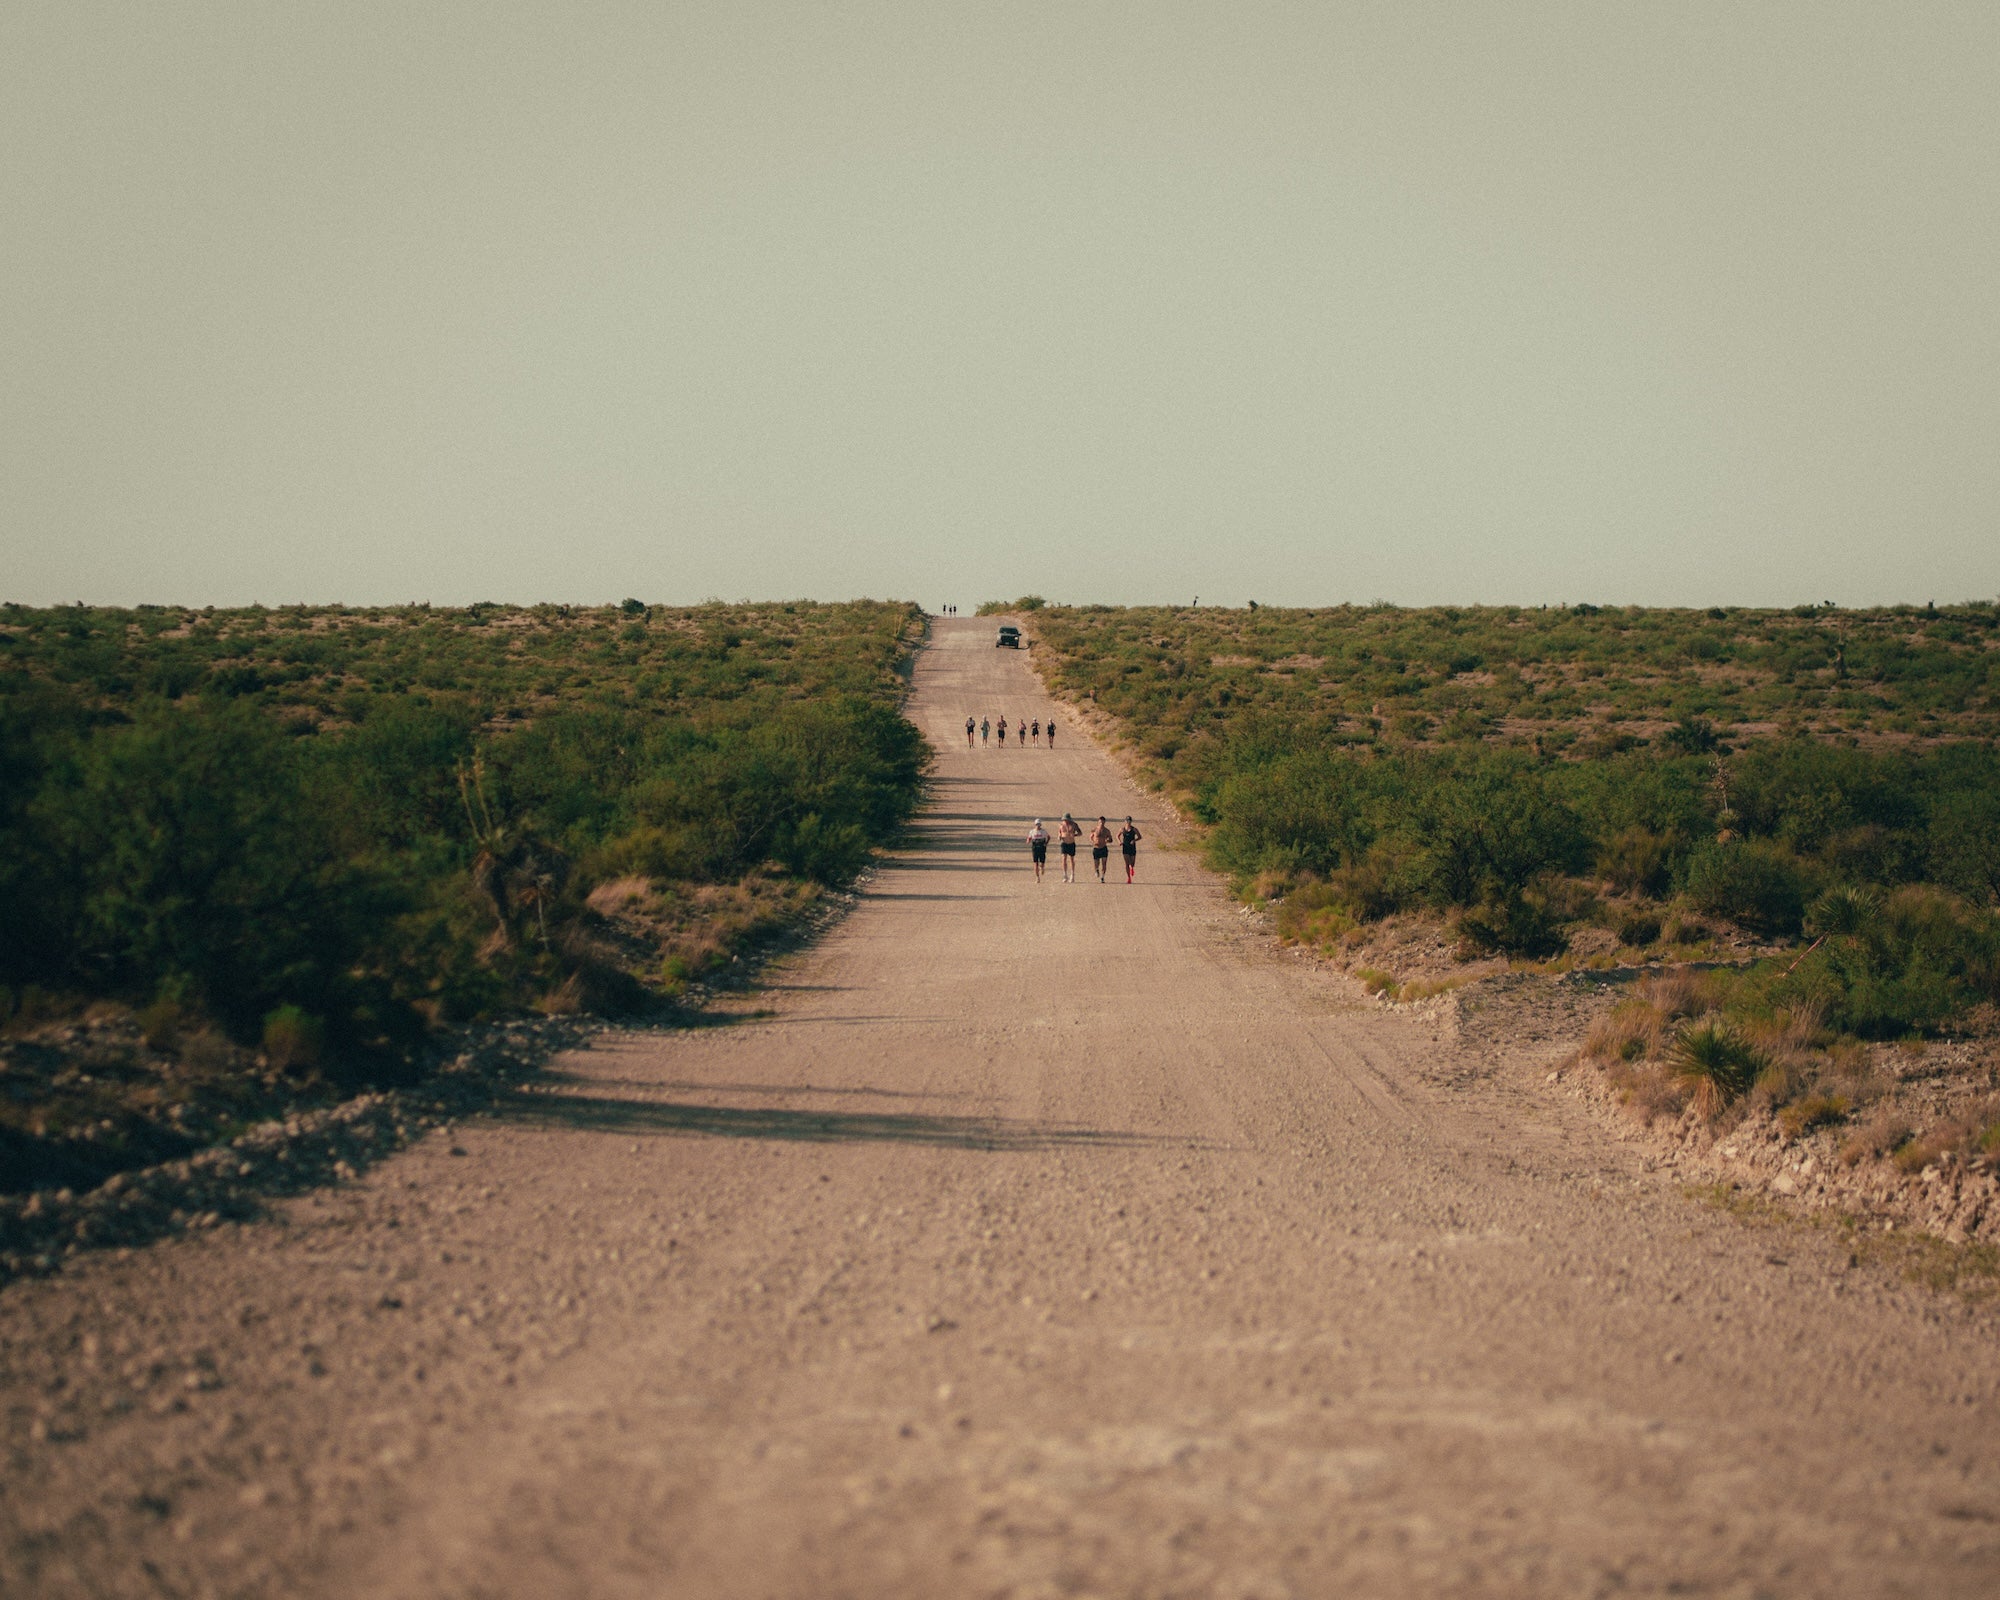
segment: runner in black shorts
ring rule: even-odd
[[[1106,818],[1101,815],[1099,825],[1091,834],[1092,860],[1097,879],[1101,884],[1106,882],[1109,848],[1113,835]]]
[[[968,716],[965,723],[965,729],[969,748],[973,747],[976,723],[973,717]]]
[[[1134,882],[1137,848],[1142,835],[1129,815],[1125,820],[1125,827],[1119,831],[1119,841],[1129,884]]]
[[[1057,832],[1064,883],[1075,883],[1075,864],[1077,841],[1081,835],[1082,830],[1069,813],[1065,813]]]
[[[1036,880],[1040,882],[1043,878],[1045,869],[1047,845],[1049,836],[1043,827],[1042,820],[1037,818],[1027,836]]]
[[[1048,748],[1053,749],[1055,744],[1056,732],[1056,725],[1051,717],[1047,725],[1047,738]]]

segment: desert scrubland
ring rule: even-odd
[[[1986,1594],[2000,1553],[1999,1350],[1983,1240],[1992,1083],[1992,908],[1981,896],[1987,614],[1549,614],[1554,652],[1533,664],[1493,642],[1539,636],[1540,613],[1021,611],[1033,648],[996,650],[991,624],[894,607],[384,614],[243,620],[256,687],[219,653],[239,624],[14,615],[9,827],[76,841],[56,825],[122,796],[232,794],[231,774],[285,774],[282,809],[231,801],[215,828],[425,797],[436,831],[333,833],[348,853],[297,858],[403,889],[311,988],[137,938],[115,907],[133,902],[165,927],[260,929],[316,896],[232,896],[133,877],[102,843],[16,985],[5,1057],[10,1125],[33,1160],[99,1151],[128,1163],[93,1190],[52,1176],[10,1203],[37,1221],[101,1195],[153,1194],[151,1228],[93,1236],[96,1212],[0,1289],[0,1590],[56,1596]],[[54,1110],[181,1095],[183,1074],[247,1087],[236,1117],[150,1151],[81,1135]],[[1023,834],[1066,813],[1142,831],[1135,883],[1030,872]],[[429,786],[339,765],[408,718],[464,718],[416,767]],[[1721,672],[1699,639],[1783,640],[1804,653],[1744,662],[1756,717],[1690,696]],[[143,661],[212,626],[204,676],[141,696]],[[1043,720],[1056,746],[967,745],[965,718]],[[147,1186],[178,1161],[241,1203],[179,1202]],[[758,942],[808,901],[846,909],[814,940]],[[183,749],[211,752],[205,779],[119,776]],[[279,655],[330,636],[350,654],[296,678]],[[1592,655],[1649,643],[1600,693]],[[729,952],[763,952],[751,984],[714,982]],[[1896,688],[1900,661],[1943,672],[1955,688]]]
[[[0,1192],[80,1186],[198,1149],[261,1120],[365,1090],[414,1084],[463,1027],[507,1016],[657,1009],[730,962],[748,945],[799,924],[916,806],[925,757],[898,709],[921,620],[912,607],[888,604],[659,607],[624,606],[237,610],[6,607],[0,618],[0,1003],[10,1095],[0,1103]]]
[[[1101,715],[1147,772],[1202,825],[1205,855],[1284,941],[1329,959],[1388,1001],[1419,1002],[1502,971],[1601,978],[1603,1007],[1579,1045],[1601,1091],[1679,1148],[1757,1150],[1756,1187],[1808,1192],[1830,1209],[1923,1223],[1952,1241],[2000,1239],[1993,1178],[2000,1161],[2000,750],[2000,607],[1987,603],[1858,611],[1622,608],[1033,609],[1050,685]],[[1983,1249],[1955,1259],[1980,1276],[2000,1265]]]

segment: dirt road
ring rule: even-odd
[[[1057,749],[965,749],[964,716],[1049,714],[1025,663],[972,620],[942,624],[918,666],[913,711],[941,751],[936,806],[845,922],[729,1026],[608,1036],[500,1116],[466,1123],[275,1219],[94,1259],[0,1295],[0,1376],[8,1409],[0,1587],[7,1595],[612,1596],[1992,1594],[2000,1564],[1995,1317],[1857,1269],[1827,1233],[1749,1227],[1684,1196],[1541,1083],[1548,1043],[1471,1056],[1270,952],[1102,753],[1067,725]],[[1135,815],[1147,836],[1136,883],[1031,877],[1022,833],[1064,811]]]

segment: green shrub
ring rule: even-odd
[[[583,898],[601,875],[637,872],[663,882],[736,883],[774,861],[799,882],[838,882],[901,826],[918,803],[928,755],[920,734],[897,711],[906,683],[897,668],[920,623],[909,605],[651,608],[624,606],[177,613],[166,615],[10,608],[0,659],[0,983],[12,994],[67,992],[146,1004],[164,997],[253,1044],[275,1016],[272,1055],[298,1061],[317,1051],[334,1081],[406,1074],[426,1019],[457,1021],[513,1006],[627,996],[584,927]],[[164,1045],[178,1026],[163,1003],[146,1011],[146,1029]]]
[[[1561,921],[1544,906],[1521,894],[1502,891],[1460,913],[1453,925],[1463,957],[1498,953],[1539,959],[1557,955],[1567,947],[1568,940]]]
[[[313,1069],[321,1065],[325,1051],[326,1031],[321,1021],[292,1004],[273,1009],[264,1020],[261,1040],[264,1051],[272,1066],[282,1072],[296,1073]]]
[[[1821,1006],[1831,1025],[1863,1037],[1886,1038],[1934,1032],[1976,1000],[2000,998],[2000,918],[1938,889],[1908,887],[1881,898],[1867,891],[1835,890],[1814,903],[1812,921],[1822,935],[1818,946],[1789,964],[1767,963],[1753,979],[1773,1001],[1802,996]]]
[[[1928,864],[1937,881],[1978,903],[2000,904],[2000,786],[1949,792],[1938,803],[1930,816],[1926,841]]]
[[[1659,896],[1670,887],[1674,848],[1670,840],[1646,827],[1636,825],[1623,828],[1599,844],[1596,862],[1597,870],[1617,887],[1625,892]]]
[[[1776,844],[1755,840],[1710,843],[1697,847],[1688,861],[1683,891],[1695,909],[1729,919],[1754,932],[1770,936],[1788,936],[1798,933],[1812,877],[1792,852]]]
[[[1659,914],[1646,911],[1625,913],[1618,918],[1615,931],[1622,944],[1642,949],[1656,943],[1662,935],[1663,921]]]

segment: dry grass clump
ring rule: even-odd
[[[1393,974],[1383,969],[1369,967],[1357,969],[1353,975],[1369,993],[1396,1002],[1415,1002],[1447,993],[1464,985],[1468,980],[1462,977],[1450,977],[1439,979],[1415,979],[1399,982]]]
[[[1585,1039],[1583,1051],[1586,1056],[1599,1061],[1634,1061],[1658,1054],[1666,1019],[1658,1007],[1642,998],[1623,1002],[1593,1024]]]
[[[1795,1139],[1804,1137],[1822,1127],[1837,1125],[1847,1120],[1853,1109],[1853,1103],[1844,1095],[1820,1092],[1802,1096],[1785,1105],[1779,1113],[1780,1124],[1788,1135]]]
[[[1794,1135],[1846,1118],[1855,1104],[1873,1096],[1873,1085],[1827,1082],[1830,1069],[1848,1065],[1837,1041],[1828,1040],[1821,1009],[1811,1002],[1750,1017],[1725,1016],[1726,979],[1717,974],[1679,969],[1641,979],[1635,994],[1591,1025],[1580,1055],[1601,1065],[1624,1103],[1646,1118],[1679,1114],[1691,1102],[1708,1121],[1743,1099],[1772,1111],[1798,1106],[1781,1120]]]
[[[1991,1098],[1931,1126],[1920,1135],[1911,1135],[1893,1148],[1892,1160],[1904,1173],[1915,1173],[1951,1159],[1988,1171],[2000,1170],[2000,1098]]]
[[[660,988],[670,997],[679,995],[688,985],[730,964],[738,951],[794,922],[820,900],[818,887],[754,872],[734,882],[697,885],[650,885],[645,900],[628,900],[614,921],[619,928],[638,933],[655,953]]]
[[[1843,1141],[1839,1153],[1843,1163],[1852,1167],[1864,1160],[1882,1157],[1906,1144],[1911,1137],[1912,1129],[1907,1119],[1892,1108],[1884,1107]]]
[[[1657,1007],[1664,1018],[1669,1021],[1698,1016],[1719,1009],[1721,999],[1719,982],[1715,974],[1699,972],[1686,968],[1677,968],[1640,979],[1637,989],[1639,997]]]
[[[1826,1041],[1822,1008],[1817,1001],[1808,1001],[1764,1016],[1749,1018],[1740,1025],[1743,1037],[1764,1063],[1757,1076],[1754,1088],[1755,1101],[1767,1109],[1784,1107],[1816,1088],[1822,1059],[1818,1048]]]
[[[652,881],[644,876],[618,876],[599,884],[591,890],[585,901],[590,909],[604,915],[643,904],[652,892]]]
[[[1276,930],[1281,940],[1288,943],[1301,943],[1318,948],[1331,946],[1358,927],[1357,921],[1338,888],[1332,884],[1318,883],[1299,888],[1285,895],[1278,905],[1275,917]]]
[[[1672,1025],[1682,1019],[1705,1016],[1719,1007],[1715,982],[1710,975],[1679,969],[1640,979],[1634,997],[1623,1002],[1593,1025],[1584,1043],[1584,1055],[1599,1061],[1634,1061],[1663,1055]]]

